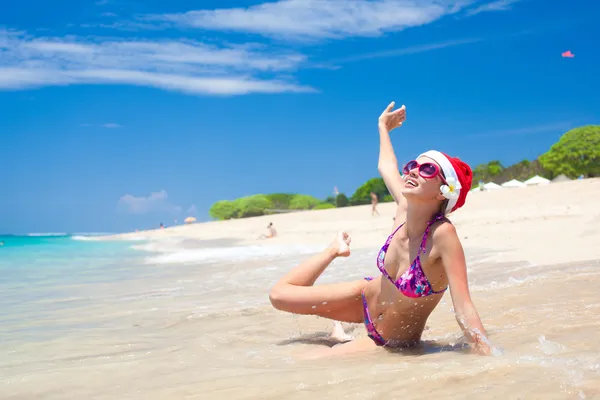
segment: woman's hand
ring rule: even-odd
[[[401,126],[406,119],[406,109],[404,105],[397,109],[392,111],[395,104],[393,100],[382,113],[379,118],[379,127],[384,129],[388,132],[390,132],[394,129]]]
[[[492,350],[490,347],[489,343],[486,338],[481,335],[476,333],[474,336],[475,341],[472,345],[472,350],[475,354],[488,356],[492,354]]]

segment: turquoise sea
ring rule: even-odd
[[[140,253],[131,248],[131,243],[123,242],[107,242],[95,241],[83,236],[59,235],[51,236],[35,235],[33,236],[0,236],[0,242],[4,242],[0,249],[0,302],[3,306],[0,312],[0,340],[4,343],[12,341],[35,340],[59,334],[61,330],[67,328],[60,325],[60,319],[54,318],[57,312],[84,305],[92,301],[96,293],[93,288],[103,283],[124,281],[137,278],[140,272],[139,267]]]
[[[104,241],[94,236],[74,235],[44,235],[0,236],[0,335],[0,398],[4,399],[183,398],[179,396],[172,397],[173,391],[186,391],[185,387],[206,374],[206,360],[229,363],[229,359],[212,350],[212,334],[203,335],[203,329],[213,330],[205,323],[216,316],[216,321],[237,323],[241,322],[235,315],[267,306],[266,288],[270,287],[282,269],[289,269],[300,255],[316,250],[310,247],[240,246],[229,240],[196,240],[184,237],[171,237],[152,240],[141,236],[127,241]],[[232,326],[228,331],[237,337],[238,327]],[[194,351],[178,353],[191,345]],[[207,341],[206,345],[195,342],[200,338]]]
[[[0,263],[0,400],[59,399],[234,399],[375,398],[428,398],[435,397],[456,399],[469,397],[498,398],[504,390],[507,398],[597,398],[600,369],[600,354],[590,346],[597,328],[597,289],[588,282],[599,278],[598,263],[538,266],[527,262],[495,262],[495,253],[467,248],[472,293],[494,341],[506,351],[499,357],[468,357],[459,349],[462,336],[455,320],[450,297],[446,295],[430,319],[423,338],[426,345],[414,353],[375,352],[346,358],[302,361],[298,356],[327,344],[332,325],[328,319],[279,313],[269,305],[268,290],[285,272],[322,246],[240,246],[229,240],[197,240],[187,237],[138,238],[128,241],[102,241],[91,235],[39,235],[35,236],[1,236]],[[378,248],[355,250],[350,258],[335,261],[318,281],[320,285],[372,276]],[[348,334],[365,336],[362,324],[345,324]],[[536,304],[528,298],[542,299]]]
[[[178,237],[161,240],[146,240],[142,236],[133,241],[103,241],[94,236],[72,235],[32,235],[28,236],[0,236],[0,302],[0,342],[47,339],[80,325],[100,327],[112,324],[109,318],[101,318],[117,304],[119,309],[132,313],[159,299],[190,297],[202,293],[218,293],[223,289],[223,273],[218,266],[229,261],[234,263],[243,260],[263,260],[276,257],[283,252],[279,249],[235,247],[230,242],[216,241],[197,241]],[[176,308],[195,311],[215,309],[257,303],[243,293],[232,295],[233,303],[222,304],[220,300],[207,298],[196,300],[191,304],[180,302],[169,305],[169,312]],[[255,278],[249,281],[248,286],[268,285],[268,275],[259,270]],[[101,315],[88,316],[86,311],[104,306]],[[307,251],[311,249],[287,249],[295,253]],[[261,303],[265,300],[264,294],[260,293]]]

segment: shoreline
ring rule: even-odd
[[[465,207],[450,215],[450,219],[456,227],[464,247],[469,248],[484,248],[501,253],[505,261],[524,259],[536,263],[556,263],[600,258],[600,234],[596,226],[600,221],[600,208],[595,204],[600,196],[600,177],[524,188],[502,189],[482,192],[470,191]],[[339,230],[345,230],[352,238],[352,249],[372,249],[382,245],[392,228],[396,203],[380,203],[378,209],[380,216],[371,216],[371,205],[365,205],[332,209],[306,211],[223,221],[212,221],[165,228],[96,237],[95,240],[131,240],[137,237],[152,241],[171,238],[234,241],[241,246],[302,245],[327,246]],[[269,239],[257,239],[269,222],[273,222],[279,236]],[[578,251],[560,251],[566,248]]]

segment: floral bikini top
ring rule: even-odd
[[[402,224],[389,236],[379,252],[377,259],[377,266],[384,276],[398,288],[401,293],[408,297],[415,298],[428,296],[433,294],[437,294],[445,292],[446,288],[438,292],[434,291],[429,281],[425,275],[422,268],[420,258],[420,254],[425,252],[427,237],[432,225],[436,222],[444,218],[444,215],[440,214],[429,223],[424,233],[422,241],[417,256],[405,273],[396,281],[389,275],[384,266],[385,255],[392,239],[395,234],[404,224]]]

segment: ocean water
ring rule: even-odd
[[[202,241],[173,237],[157,240],[141,237],[131,241],[107,242],[83,236],[0,237],[0,322],[0,399],[202,399],[359,398],[464,398],[475,393],[478,398],[568,399],[597,398],[600,394],[600,350],[597,339],[599,301],[600,263],[594,261],[569,265],[535,265],[525,262],[500,263],[486,250],[466,248],[472,295],[493,343],[504,351],[497,358],[468,355],[459,344],[462,336],[453,317],[450,295],[446,295],[430,318],[421,349],[403,354],[380,352],[341,359],[302,361],[296,356],[326,343],[331,322],[322,318],[284,314],[269,307],[267,290],[285,271],[324,246],[241,246],[231,240]],[[328,283],[357,279],[375,273],[376,248],[354,252],[350,258],[334,261],[317,283]],[[361,324],[344,324],[349,334],[365,336]]]
[[[100,241],[93,236],[53,234],[55,235],[0,236],[0,242],[5,243],[0,248],[0,300],[4,310],[0,312],[0,333],[3,341],[46,338],[61,334],[64,330],[79,326],[99,327],[98,315],[94,318],[84,318],[84,308],[93,309],[99,305],[114,302],[124,306],[132,302],[132,313],[137,302],[166,297],[184,297],[189,293],[219,294],[223,286],[220,282],[225,274],[215,267],[220,262],[250,261],[254,259],[263,262],[283,254],[310,252],[310,247],[267,248],[251,247],[236,249],[231,241],[197,241],[184,238],[170,238],[153,242],[140,237],[132,241]],[[194,305],[180,304],[179,308],[191,307],[196,310],[213,310],[228,306],[215,299],[203,301],[194,301]],[[202,280],[179,279],[189,274],[189,265],[202,268]],[[251,299],[242,291],[237,301],[240,305],[261,303],[258,298]],[[253,283],[248,285],[259,287],[266,283],[258,270],[254,278],[245,280]],[[80,311],[83,318],[76,317]],[[67,316],[72,312],[73,319]]]
[[[137,279],[139,270],[134,267],[140,255],[125,242],[99,242],[83,236],[55,235],[35,235],[31,236],[0,236],[0,242],[4,243],[0,248],[0,302],[3,306],[0,312],[0,332],[2,342],[6,343],[15,340],[36,340],[51,337],[70,327],[61,325],[61,320],[52,318],[59,313],[66,313],[70,309],[75,308],[93,300],[98,294],[92,288],[106,284]]]

